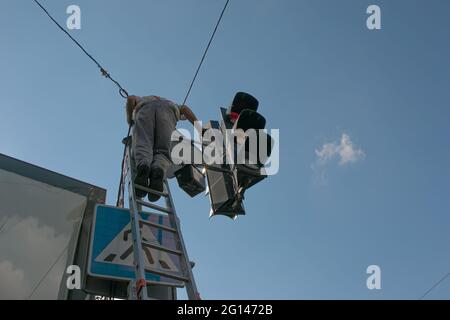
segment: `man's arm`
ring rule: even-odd
[[[196,116],[192,110],[187,106],[186,105],[182,105],[180,108],[180,113],[185,116],[186,119],[194,125],[195,122],[199,120],[197,118]]]
[[[201,128],[197,118],[193,111],[188,107],[188,106],[184,105],[180,107],[180,113],[185,116],[185,117],[190,123],[194,125],[195,128],[202,137],[202,128]]]

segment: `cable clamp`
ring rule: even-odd
[[[103,76],[107,78],[109,78],[110,75],[109,75],[108,71],[103,68],[100,68],[100,70],[102,74],[102,76]]]

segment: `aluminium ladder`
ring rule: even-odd
[[[149,300],[147,289],[146,272],[184,282],[189,300],[199,300],[200,296],[198,292],[192,270],[192,266],[188,256],[182,235],[180,226],[180,222],[177,216],[168,181],[164,180],[164,191],[160,192],[138,185],[134,184],[135,172],[134,160],[132,156],[132,149],[131,136],[123,140],[126,147],[124,172],[121,174],[125,175],[125,183],[128,188],[128,196],[131,219],[131,225],[133,241],[134,260],[135,270],[135,280],[130,282],[130,298],[140,300]],[[182,275],[177,275],[157,269],[147,268],[144,262],[144,247],[149,248],[176,255],[180,257],[180,265],[182,271]],[[177,250],[169,248],[143,240],[140,228],[140,224],[145,224],[174,234],[177,244]],[[149,208],[168,215],[171,227],[141,219],[141,207]],[[161,206],[148,202],[136,197],[135,189],[141,190],[165,198],[166,207]]]

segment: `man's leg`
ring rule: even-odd
[[[132,145],[136,167],[136,174],[135,183],[142,186],[147,187],[149,186],[148,178],[149,179],[151,165],[153,161],[153,156],[155,121],[155,106],[151,104],[148,104],[144,106],[137,112],[133,130]],[[139,197],[144,197],[147,192],[140,190],[136,190],[136,195]]]
[[[150,183],[151,188],[158,191],[163,191],[163,183],[166,177],[166,172],[172,164],[170,154],[171,136],[176,127],[176,118],[173,109],[168,105],[171,102],[161,101],[155,111],[155,132],[153,161],[151,166]],[[159,196],[149,195],[149,199],[152,201],[156,201],[160,198]]]

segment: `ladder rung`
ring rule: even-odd
[[[137,203],[143,206],[150,208],[167,213],[172,213],[172,210],[156,205],[145,201],[140,200],[136,200]]]
[[[139,221],[143,223],[144,224],[157,228],[174,233],[177,233],[177,230],[174,228],[173,228],[163,225],[146,220],[140,219]]]
[[[164,192],[157,191],[143,186],[136,184],[135,183],[134,187],[139,190],[156,195],[158,195],[164,197],[168,197],[168,194]]]
[[[146,267],[145,270],[146,272],[150,272],[157,275],[164,276],[168,278],[185,282],[189,282],[190,280],[190,279],[184,276],[177,275],[169,273],[156,269]]]
[[[182,254],[182,252],[181,251],[165,247],[158,244],[151,243],[143,240],[141,242],[143,247],[144,246],[149,247],[155,249],[162,251],[163,251],[181,256]]]

